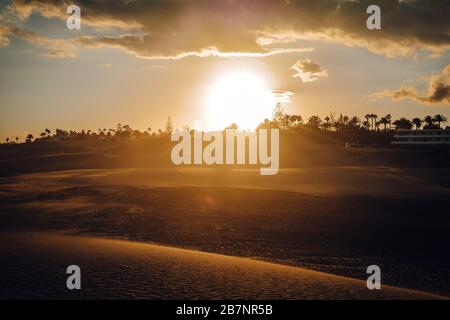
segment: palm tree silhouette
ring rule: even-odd
[[[315,115],[311,116],[308,120],[308,125],[313,126],[311,127],[319,128],[320,124],[322,123],[322,121],[319,116]]]
[[[362,124],[365,128],[366,130],[370,130],[370,126],[371,126],[370,122],[367,120],[362,123]]]
[[[386,117],[387,120],[389,125],[389,129],[391,129],[391,118],[392,118],[390,114],[387,114]]]
[[[426,124],[424,128],[425,129],[430,129],[434,127],[433,121],[433,117],[432,117],[429,115],[427,115],[423,120]]]
[[[349,120],[349,117],[345,115],[343,118],[344,124],[347,124]]]
[[[438,127],[441,128],[441,124],[442,122],[445,123],[447,122],[447,118],[444,116],[440,114],[438,114],[434,116],[432,120],[433,122],[437,122],[438,123]]]
[[[394,129],[399,130],[410,130],[412,127],[412,122],[409,120],[403,117],[398,120],[394,121],[393,124],[397,127]]]
[[[375,114],[371,114],[370,117],[371,115],[372,129],[375,130],[375,127],[376,119],[379,117]]]
[[[384,129],[386,132],[387,128],[387,125],[389,122],[387,118],[386,117],[382,117],[379,122],[380,124],[384,125]]]
[[[290,126],[294,127],[298,127],[302,122],[303,120],[301,116],[299,115],[291,115],[290,114],[289,119]]]
[[[412,122],[416,128],[416,130],[419,130],[420,129],[422,124],[422,120],[421,119],[416,117],[417,118],[413,118],[412,121]]]
[[[327,116],[324,118],[325,122],[324,127],[327,131],[328,130],[330,126],[329,121],[330,123],[330,117]]]
[[[366,122],[363,123],[366,128],[370,129],[370,123],[369,119],[370,120],[372,116],[370,115],[372,114],[366,114],[365,116]],[[369,125],[365,124],[368,123]]]
[[[375,121],[375,127],[376,131],[379,131],[380,123],[381,125],[380,121]]]
[[[348,124],[353,127],[357,127],[361,122],[361,121],[358,117],[354,116],[349,120]]]

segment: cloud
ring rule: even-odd
[[[205,45],[200,47],[189,43],[177,36],[171,39],[167,38],[164,40],[159,41],[154,37],[147,35],[137,35],[127,34],[117,37],[92,37],[86,36],[80,37],[75,41],[86,48],[96,49],[110,47],[121,49],[127,53],[135,55],[137,57],[147,59],[179,59],[191,56],[202,57],[214,56],[219,57],[262,57],[274,55],[282,53],[303,52],[311,52],[314,48],[278,48],[268,49],[256,47],[246,49],[236,44],[234,49],[230,48],[229,50],[212,45],[208,47]]]
[[[10,34],[10,29],[5,26],[1,25],[0,26],[0,46],[8,46],[10,42],[9,38],[8,37]]]
[[[429,105],[442,104],[450,105],[450,65],[447,65],[440,74],[433,75],[428,78],[428,89],[426,94],[420,94],[419,90],[414,85],[404,85],[396,90],[386,90],[373,94],[372,97],[376,98],[389,97],[397,101],[399,100],[410,99],[420,103]]]
[[[349,1],[345,0],[178,0],[167,1],[155,0],[142,1],[114,0],[96,1],[80,0],[76,2],[81,7],[82,25],[98,28],[118,27],[125,32],[118,36],[90,36],[79,39],[79,44],[92,48],[115,47],[142,58],[180,58],[188,56],[262,56],[299,50],[298,43],[303,39],[312,39],[343,43],[350,46],[364,47],[373,52],[383,54],[390,57],[413,55],[422,50],[438,55],[450,48],[450,21],[445,13],[450,11],[450,0],[436,0],[431,4],[426,0],[403,1],[395,0],[379,0],[375,2],[381,7],[382,30],[368,30],[366,26],[366,8],[374,2],[370,0]],[[9,9],[24,21],[33,12],[39,12],[43,17],[66,19],[65,9],[70,3],[65,0],[13,0]]]
[[[20,38],[38,47],[45,49],[44,56],[54,58],[65,58],[69,57],[73,59],[76,55],[77,47],[71,40],[59,39],[51,39],[16,26],[13,22],[7,21],[0,15],[0,46],[8,46],[10,42],[10,37],[12,36]]]
[[[96,65],[100,68],[101,68],[110,69],[108,68],[113,68],[112,64],[106,63],[101,63]]]
[[[11,35],[21,38],[26,41],[34,45],[45,49],[44,56],[51,58],[72,58],[76,57],[76,53],[77,49],[76,45],[69,40],[59,39],[50,39],[33,32],[28,31],[16,28],[11,29]]]
[[[271,90],[270,93],[277,103],[278,102],[285,103],[289,103],[291,100],[291,96],[295,94],[294,93],[290,91],[284,90]]]
[[[304,82],[312,82],[317,80],[323,77],[327,77],[328,75],[327,71],[323,69],[317,64],[313,62],[309,59],[305,59],[301,60],[298,60],[293,66],[289,67],[297,73],[292,76],[299,78]]]
[[[1,14],[0,17],[0,46],[8,46],[10,43],[9,36],[11,36],[12,32],[11,28],[5,20],[3,16]]]

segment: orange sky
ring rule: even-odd
[[[382,8],[382,30],[367,30],[366,25],[368,1],[236,1],[232,0],[212,1],[106,1],[103,6],[91,1],[79,1],[82,13],[82,30],[66,29],[66,4],[62,1],[3,1],[0,7],[0,89],[1,103],[0,138],[19,136],[23,138],[29,131],[37,135],[45,128],[84,129],[112,128],[119,122],[140,129],[163,127],[169,114],[178,128],[184,125],[210,127],[212,122],[208,112],[208,98],[214,88],[231,74],[250,74],[263,84],[264,89],[282,99],[287,113],[300,113],[305,118],[316,113],[323,117],[330,112],[362,116],[367,113],[409,117],[440,113],[449,116],[449,101],[450,69],[445,69],[448,63],[450,43],[449,1],[435,1],[432,6],[426,1],[373,1]],[[235,103],[233,113],[242,108],[243,118],[261,117],[266,113],[253,106],[249,111]],[[216,116],[229,120],[227,111],[220,109]],[[235,87],[229,95],[221,89],[224,98],[237,93]]]

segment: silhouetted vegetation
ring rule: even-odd
[[[438,114],[433,116],[429,115],[421,119],[416,117],[410,120],[404,117],[393,121],[390,114],[379,117],[375,114],[366,114],[363,121],[356,116],[350,116],[342,114],[337,115],[332,112],[323,118],[317,115],[313,115],[306,119],[299,115],[290,115],[285,113],[281,104],[276,104],[271,120],[267,119],[260,123],[257,129],[265,128],[270,129],[276,128],[281,130],[282,134],[295,138],[295,135],[301,135],[314,141],[333,141],[337,143],[349,143],[357,145],[378,146],[388,146],[392,140],[394,132],[398,130],[420,130],[443,129],[448,119],[444,115]],[[29,143],[60,142],[78,140],[91,140],[124,141],[162,137],[169,137],[174,129],[173,123],[169,115],[164,129],[158,129],[154,131],[149,127],[143,131],[133,129],[130,125],[118,123],[115,129],[100,128],[96,130],[84,130],[80,131],[57,129],[53,132],[47,128],[36,137],[32,134],[27,135],[24,142]],[[19,136],[12,140],[8,137],[4,143],[9,144],[19,143]],[[235,122],[223,129],[240,129]],[[182,129],[189,130],[187,125]],[[448,125],[445,129],[449,129]]]

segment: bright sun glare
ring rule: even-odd
[[[206,101],[207,128],[213,130],[223,129],[233,123],[236,123],[240,129],[254,129],[266,118],[271,118],[275,100],[271,93],[267,88],[262,78],[252,73],[241,72],[239,73],[232,73],[222,77],[211,87],[208,95]]]

